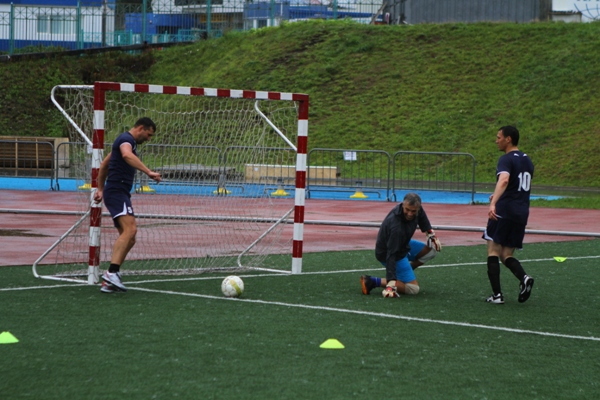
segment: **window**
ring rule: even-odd
[[[39,14],[37,20],[37,29],[38,33],[65,34],[74,34],[76,29],[76,22],[74,16],[61,15],[53,14]]]

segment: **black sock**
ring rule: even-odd
[[[517,259],[513,257],[508,257],[504,262],[505,266],[512,272],[515,277],[521,281],[523,280],[526,274],[526,273],[521,264]]]
[[[109,273],[115,273],[119,272],[120,268],[120,265],[114,264],[111,263],[108,270]]]
[[[500,267],[499,258],[496,256],[488,256],[487,261],[488,272],[488,276],[493,292],[493,294],[497,294],[501,293],[500,274]]]

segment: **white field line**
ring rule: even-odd
[[[263,304],[287,307],[344,313],[349,314],[362,315],[371,317],[375,316],[385,318],[396,319],[419,322],[426,322],[447,325],[494,330],[515,333],[522,333],[553,337],[583,340],[600,341],[599,337],[560,334],[556,333],[501,327],[452,321],[448,321],[389,314],[338,308],[288,303],[269,301],[238,298],[227,298],[219,296],[205,295],[195,293],[191,293],[168,291],[143,288],[134,288],[133,290],[156,293],[220,300],[234,301],[258,304]]]
[[[207,277],[203,276],[196,277],[153,279],[127,282],[128,286],[150,283],[176,282],[211,280],[222,280],[226,276],[211,276]],[[319,275],[332,274],[353,273],[378,270],[383,270],[383,266],[376,266],[372,267],[332,271],[303,272],[301,275]],[[5,291],[12,291],[59,288],[62,287],[87,286],[88,284],[69,283],[69,284],[8,288],[0,288],[0,292]],[[471,262],[469,263],[439,264],[435,265],[422,265],[418,269],[429,268],[460,267],[461,266],[485,266],[486,262]],[[266,274],[257,274],[237,275],[243,278],[274,277],[287,277],[291,276],[290,274],[272,273]],[[522,263],[535,262],[543,262],[547,261],[556,262],[553,258],[544,258],[540,259],[518,260]],[[589,259],[595,259],[600,258],[600,255],[595,256],[566,257],[570,260]]]
[[[144,280],[140,281],[128,282],[128,285],[135,285],[149,283],[174,282],[189,281],[212,280],[222,280],[225,276],[214,277],[216,276],[204,277],[201,276],[197,277],[175,278],[160,279]],[[315,275],[336,274],[353,273],[369,271],[383,271],[384,269],[382,265],[365,268],[352,269],[331,271],[304,272],[300,275]],[[420,266],[419,269],[428,268],[460,267],[463,266],[486,266],[486,261],[481,262],[461,263],[448,264],[426,265]],[[272,273],[260,274],[237,275],[243,278],[270,277],[287,277],[291,276],[290,274]],[[548,262],[546,261],[557,262],[552,258],[545,258],[541,259],[519,260],[521,263],[534,262]],[[570,260],[585,259],[591,259],[600,258],[600,255],[596,256],[566,257]]]
[[[223,277],[201,277],[197,278],[169,279],[128,282],[129,289],[147,292],[200,298],[216,300],[232,301],[288,307],[361,315],[418,322],[436,323],[436,324],[466,327],[527,334],[581,340],[600,341],[600,337],[571,335],[548,332],[494,326],[453,321],[439,320],[373,312],[347,309],[270,301],[235,298],[227,298],[219,296],[205,295],[201,294],[150,289],[132,286],[144,283],[151,283],[177,281],[208,280],[214,280],[223,279]],[[63,284],[55,285],[11,288],[0,288],[0,292],[7,291],[18,291],[80,286],[89,286],[86,284]],[[443,264],[419,267],[422,268],[434,268],[460,266],[485,265],[482,261],[472,263]],[[365,269],[303,273],[307,275],[341,273],[352,273],[373,269],[375,268]],[[290,276],[278,274],[261,274],[259,275],[239,275],[245,278],[253,278],[265,276]],[[522,262],[533,262],[556,261],[552,258],[520,260]],[[600,256],[567,257],[569,259],[589,259],[600,258]]]

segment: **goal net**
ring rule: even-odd
[[[118,235],[111,218],[102,205],[93,202],[99,165],[117,136],[130,129],[139,118],[148,116],[157,124],[157,130],[151,141],[137,147],[138,156],[152,170],[161,173],[163,180],[157,184],[138,170],[132,193],[132,202],[138,227],[135,245],[128,255],[122,269],[122,274],[194,274],[208,271],[254,269],[292,273],[301,273],[306,167],[306,147],[308,119],[308,96],[303,94],[102,82],[97,82],[92,86],[56,86],[52,92],[52,100],[65,117],[65,129],[69,131],[68,160],[59,161],[58,189],[73,179],[77,190],[73,194],[73,212],[64,218],[72,218],[72,227],[36,261],[33,267],[35,277],[91,283],[98,283],[100,273],[108,267],[113,245]]]

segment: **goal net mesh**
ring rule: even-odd
[[[150,141],[137,147],[138,156],[152,170],[161,173],[163,181],[157,184],[138,170],[132,194],[132,202],[138,227],[136,243],[128,255],[122,269],[122,274],[187,274],[207,271],[257,268],[290,271],[292,260],[296,151],[298,128],[298,103],[293,101],[112,91],[106,91],[104,111],[104,157],[110,152],[112,143],[118,135],[130,129],[139,118],[149,116],[157,125],[157,132]],[[91,164],[94,127],[94,87],[66,87],[55,87],[53,98],[64,114],[70,139],[67,177],[76,180],[78,191],[74,205],[73,227],[42,258],[37,267],[40,276],[68,277],[87,276],[90,247]],[[107,269],[118,232],[104,207],[100,228],[100,271]]]

